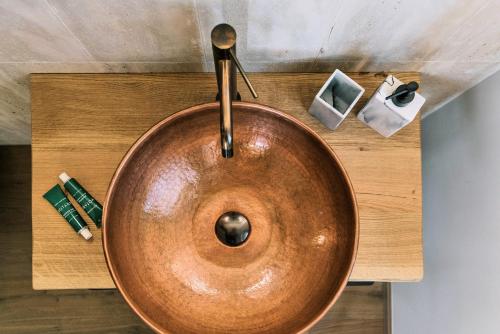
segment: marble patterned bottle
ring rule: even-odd
[[[425,98],[416,92],[418,85],[415,81],[405,84],[390,74],[384,81],[357,115],[358,119],[378,132],[385,137],[391,136],[414,120],[415,117],[425,101]]]

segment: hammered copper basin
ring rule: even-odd
[[[163,333],[293,333],[306,331],[331,307],[346,285],[356,254],[358,235],[358,214],[353,191],[346,173],[335,154],[321,138],[300,122],[282,112],[261,105],[234,102],[234,157],[226,160],[221,156],[218,103],[211,103],[193,107],[170,116],[145,133],[127,153],[113,177],[105,202],[103,233],[104,248],[109,268],[116,285],[135,312],[156,331]],[[227,246],[217,237],[215,225],[219,217],[228,212],[242,213],[252,227],[247,239],[236,247]]]

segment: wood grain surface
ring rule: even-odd
[[[75,177],[102,203],[114,170],[129,147],[147,129],[170,114],[196,104],[213,101],[216,90],[215,75],[208,73],[190,74],[35,74],[31,76],[32,110],[32,159],[33,271],[33,288],[38,289],[90,288],[110,288],[114,286],[107,269],[102,251],[100,231],[89,223],[95,238],[90,243],[77,236],[58,214],[41,196],[57,182],[57,176],[62,170]],[[360,212],[360,238],[358,256],[350,280],[391,281],[419,281],[423,274],[421,228],[421,182],[420,125],[418,119],[389,139],[384,138],[357,120],[354,115],[384,79],[385,73],[349,73],[351,77],[365,88],[366,92],[353,111],[336,131],[331,132],[306,112],[314,96],[328,77],[329,73],[262,73],[249,75],[259,94],[258,103],[266,104],[291,114],[311,127],[331,145],[345,166],[355,189]],[[392,73],[402,81],[420,80],[418,73]],[[239,87],[244,101],[251,101],[250,95],[240,80]]]

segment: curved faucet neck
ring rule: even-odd
[[[236,56],[236,32],[229,24],[220,24],[213,28],[211,35],[215,69],[218,89],[217,100],[220,101],[220,127],[222,154],[223,158],[231,158],[233,155],[233,135],[232,104],[232,100],[242,100],[237,90],[236,66],[255,99],[257,95]]]

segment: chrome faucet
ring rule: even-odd
[[[218,89],[217,100],[220,101],[220,127],[222,154],[223,158],[231,158],[233,155],[233,133],[232,110],[232,100],[241,100],[241,97],[237,90],[236,66],[237,67],[254,98],[258,96],[236,56],[236,32],[233,27],[224,23],[214,27],[211,33],[212,48]]]

